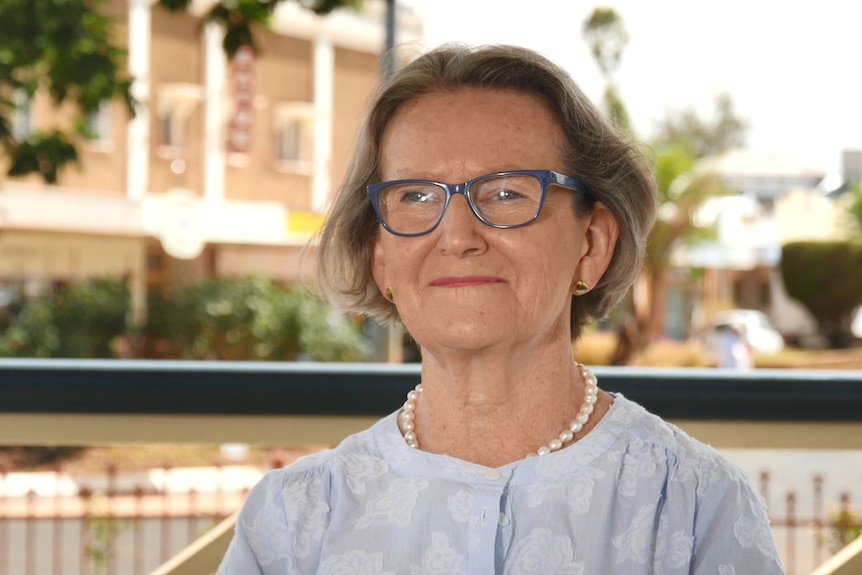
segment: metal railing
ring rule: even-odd
[[[296,444],[333,444],[397,408],[420,377],[419,365],[51,360],[0,360],[0,445],[78,445],[161,442]],[[646,369],[605,367],[594,370],[605,390],[620,393],[678,425],[697,438],[720,448],[862,449],[862,371],[759,370],[740,372],[709,369]],[[233,528],[230,517],[155,571],[158,575],[203,573],[213,570],[223,554]],[[862,552],[857,541],[819,570],[816,575],[846,575],[859,572]]]

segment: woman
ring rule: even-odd
[[[650,170],[639,153],[616,132],[561,69],[531,51],[512,47],[469,48],[449,45],[421,56],[381,88],[362,132],[357,153],[321,236],[318,258],[322,289],[346,308],[387,323],[403,323],[422,351],[422,384],[410,393],[402,409],[336,447],[270,473],[251,493],[238,520],[235,536],[220,573],[421,574],[659,573],[772,574],[781,572],[762,503],[742,473],[706,447],[619,395],[600,392],[591,371],[572,360],[572,343],[588,321],[601,318],[631,285],[637,273],[656,207]]]

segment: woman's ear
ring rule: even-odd
[[[371,255],[372,273],[375,283],[383,294],[389,285],[387,279],[383,249],[377,236],[370,241],[371,247]]]
[[[598,284],[611,262],[619,235],[619,225],[616,218],[606,205],[600,202],[596,202],[593,207],[593,211],[587,218],[584,233],[584,245],[581,258],[576,267],[572,283],[573,288],[578,281],[586,282],[591,288]]]

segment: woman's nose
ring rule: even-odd
[[[484,249],[485,243],[480,232],[485,226],[472,210],[466,198],[460,194],[452,197],[439,227],[441,231],[440,242],[441,246],[445,252],[460,255],[470,252]]]

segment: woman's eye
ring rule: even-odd
[[[413,191],[408,191],[404,193],[402,197],[402,201],[410,203],[419,203],[428,202],[433,199],[432,195],[426,191],[418,190]]]
[[[499,201],[503,202],[517,200],[523,198],[523,195],[515,190],[509,189],[500,189],[494,193],[491,199],[495,201]]]
[[[398,205],[405,206],[421,206],[435,203],[441,200],[441,193],[435,188],[420,187],[405,187],[391,190],[385,197],[385,203],[392,206]]]

